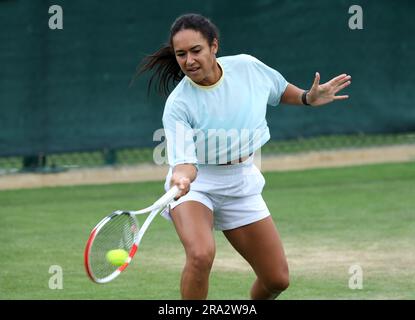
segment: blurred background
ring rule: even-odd
[[[153,133],[162,126],[161,119],[165,99],[153,91],[147,96],[147,74],[129,85],[142,58],[158,49],[168,38],[169,29],[176,17],[184,13],[195,12],[209,17],[219,28],[221,35],[219,56],[245,53],[253,55],[278,71],[290,82],[307,90],[311,85],[316,71],[320,72],[322,83],[341,73],[352,74],[352,85],[343,92],[351,98],[322,108],[270,107],[266,113],[273,140],[262,150],[265,155],[291,154],[305,151],[410,144],[415,143],[415,92],[412,87],[415,82],[415,43],[413,39],[415,4],[411,1],[360,1],[363,29],[350,29],[349,22],[356,12],[348,13],[353,2],[341,0],[295,1],[171,1],[153,0],[112,2],[92,1],[1,0],[0,6],[0,171],[2,175],[25,172],[50,172],[81,168],[153,163],[153,148],[161,142],[153,140]],[[49,29],[49,19],[54,15],[48,11],[51,5],[60,5],[63,12],[63,29]]]

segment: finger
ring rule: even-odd
[[[177,201],[178,199],[187,194],[189,190],[185,188],[181,188],[183,187],[178,186],[179,188],[179,192],[175,198],[173,199]]]
[[[334,91],[335,94],[340,91],[342,90],[351,84],[351,81],[347,81],[337,87],[336,88]]]
[[[343,95],[339,96],[334,96],[333,99],[336,100],[342,100],[347,99],[350,97],[347,95]]]
[[[188,187],[190,180],[187,178],[184,177],[180,179],[179,182],[179,189],[184,190]]]
[[[184,196],[185,195],[189,192],[190,188],[190,179],[183,177],[179,180],[179,187],[178,185],[180,192],[180,196]]]
[[[315,74],[315,77],[312,87],[318,87],[320,79],[320,75],[317,71]]]
[[[351,79],[351,76],[346,74],[341,74],[343,75],[340,75],[336,77],[331,80],[330,79],[330,83],[336,86],[337,86],[344,82],[345,81],[347,81]]]
[[[344,82],[351,81],[351,76],[349,75],[346,76],[336,81],[337,85],[340,85],[344,83]]]

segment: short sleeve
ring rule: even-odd
[[[193,130],[190,124],[185,108],[179,104],[166,102],[162,120],[167,142],[167,153],[169,165],[173,167],[179,164],[189,163],[193,164],[197,167],[196,147],[193,138]]]
[[[277,71],[262,62],[253,56],[249,56],[255,69],[259,76],[263,80],[260,82],[268,83],[269,87],[269,91],[268,104],[273,106],[277,106],[279,104],[281,97],[285,91],[288,83],[284,77]]]

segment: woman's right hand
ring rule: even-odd
[[[196,177],[197,172],[196,167],[192,164],[181,164],[175,166],[173,170],[172,176],[170,182],[171,187],[175,185],[179,188],[180,192],[175,199],[176,200],[185,195],[190,191],[190,187],[191,183]]]
[[[179,188],[180,192],[176,197],[175,200],[177,200],[181,197],[188,193],[190,190],[190,179],[186,177],[174,177],[174,175],[173,173],[171,180],[171,186],[175,185]]]

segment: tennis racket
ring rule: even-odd
[[[119,210],[115,211],[100,221],[91,232],[84,253],[84,262],[87,274],[91,280],[97,283],[108,283],[117,277],[129,265],[137,250],[140,242],[144,234],[154,218],[170,204],[178,194],[179,190],[177,186],[174,186],[160,198],[151,206],[141,210],[135,211],[127,211]],[[124,253],[126,255],[122,262],[115,265],[108,260],[108,253],[114,250]],[[141,228],[135,216],[149,213]]]

